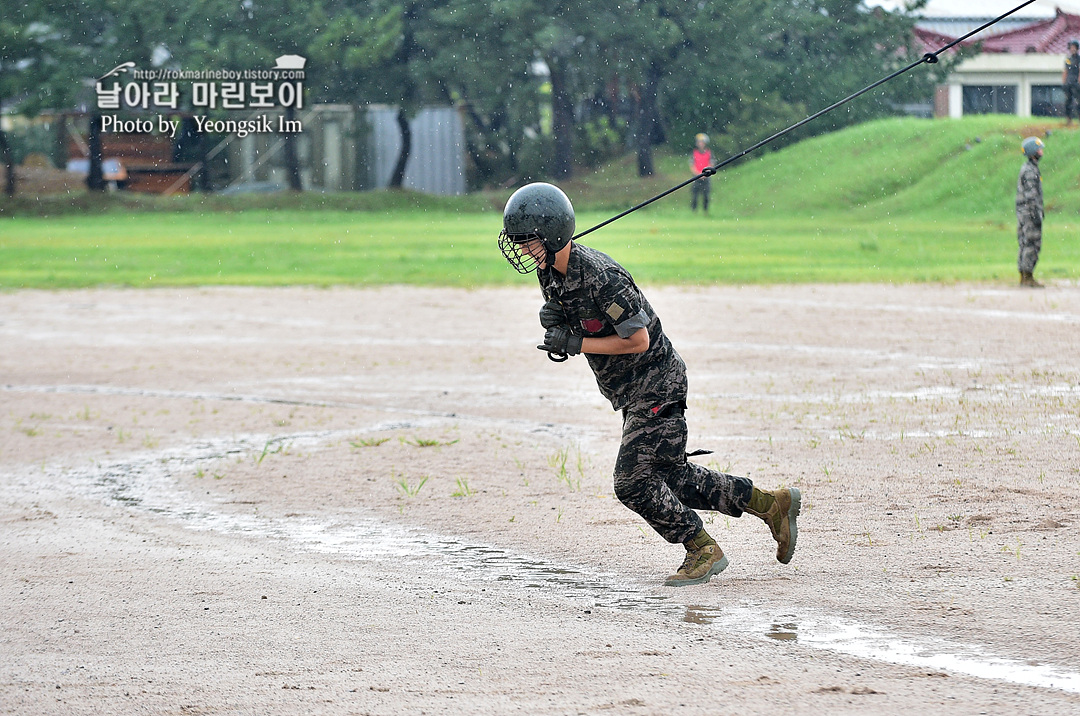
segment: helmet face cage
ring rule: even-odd
[[[552,265],[556,254],[571,242],[575,228],[574,210],[567,196],[556,186],[541,182],[535,182],[520,188],[508,199],[503,212],[503,229],[499,237],[499,246],[505,258],[519,273],[526,274],[537,270],[541,264]],[[526,248],[531,242],[540,242],[537,246]]]
[[[544,241],[538,233],[526,234],[508,234],[504,228],[499,234],[499,248],[510,265],[521,274],[529,274],[538,269],[540,261],[534,255],[524,250],[524,246],[533,241]],[[547,252],[546,242],[544,244],[545,252]]]

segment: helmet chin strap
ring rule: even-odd
[[[550,279],[554,273],[554,267],[553,263],[549,262],[545,262],[543,266],[537,268],[537,274],[542,277]]]
[[[558,249],[552,249],[549,245],[547,240],[544,240],[543,244],[545,252],[545,263],[547,269],[557,271],[556,266],[557,256],[560,251],[570,244],[572,240],[567,241]]]

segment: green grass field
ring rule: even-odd
[[[713,212],[707,217],[688,212],[689,188],[589,236],[583,241],[615,256],[643,283],[903,282],[1014,281],[1016,248],[1013,203],[1021,137],[1060,126],[1005,117],[982,117],[959,121],[881,120],[813,139],[742,163],[713,178]],[[461,198],[432,198],[397,192],[261,197],[105,198],[0,203],[0,289],[96,286],[349,284],[492,285],[528,281],[509,268],[496,248],[504,194],[479,194]],[[1045,278],[1080,278],[1080,162],[1080,133],[1051,131],[1043,166],[1048,211],[1038,275]],[[578,208],[579,232],[685,178],[685,157],[660,156],[661,175],[644,182],[634,177],[631,160],[622,160],[564,186]]]

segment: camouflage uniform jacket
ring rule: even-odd
[[[687,384],[685,364],[664,333],[660,320],[628,272],[606,254],[575,242],[572,246],[565,277],[552,269],[538,271],[538,276],[545,299],[559,301],[574,335],[585,337],[603,337],[616,334],[625,339],[642,328],[647,328],[650,339],[650,347],[641,354],[611,355],[585,354],[602,393],[610,401],[614,409],[646,410],[686,400]]]
[[[1043,198],[1041,176],[1037,162],[1031,157],[1023,166],[1019,174],[1017,187],[1016,202],[1016,210],[1018,218],[1033,220],[1036,225],[1041,225],[1043,217]]]
[[[1065,84],[1075,85],[1080,84],[1080,54],[1074,53],[1066,57],[1065,62]]]

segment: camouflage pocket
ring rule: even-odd
[[[623,471],[633,472],[637,468],[646,466],[669,465],[680,465],[686,462],[685,448],[687,437],[686,423],[681,409],[673,409],[668,415],[658,415],[648,411],[641,413],[628,413],[625,419],[623,437],[618,459]]]

